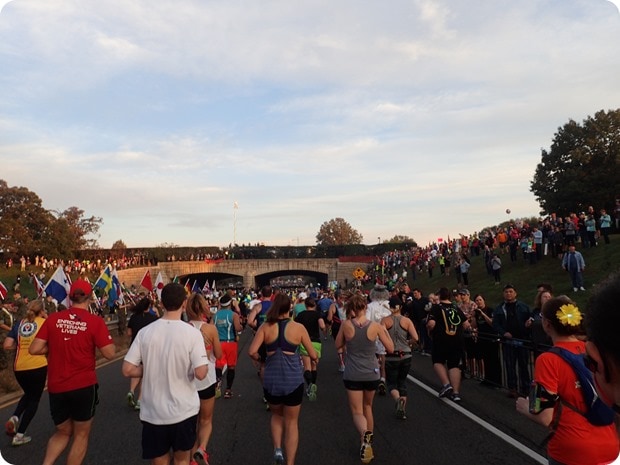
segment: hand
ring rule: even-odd
[[[528,414],[529,412],[529,398],[519,397],[516,401],[516,411],[519,413],[524,414]]]

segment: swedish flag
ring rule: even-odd
[[[118,295],[116,287],[113,282],[113,278],[112,271],[110,265],[107,265],[103,272],[95,283],[95,287],[103,289],[108,295],[108,306],[112,307],[117,299],[118,299]]]

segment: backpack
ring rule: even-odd
[[[582,391],[587,408],[586,412],[582,412],[574,406],[562,399],[560,399],[561,404],[565,405],[572,410],[582,415],[594,426],[606,426],[614,423],[615,413],[612,409],[603,402],[596,391],[593,381],[592,374],[589,369],[585,366],[584,359],[584,354],[576,354],[562,348],[554,346],[547,351],[553,353],[559,356],[572,367],[576,375]]]

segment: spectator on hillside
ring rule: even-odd
[[[490,265],[492,270],[493,275],[495,284],[496,285],[500,284],[501,280],[501,273],[502,263],[500,257],[496,254],[494,253],[490,261]]]
[[[573,244],[569,246],[568,251],[564,256],[562,262],[562,267],[570,274],[573,291],[576,292],[579,290],[585,291],[583,280],[583,272],[586,266],[585,261],[581,253],[575,250],[575,245]]]
[[[610,243],[609,235],[611,228],[611,216],[607,213],[605,209],[601,209],[600,214],[599,220],[600,228],[600,232],[603,237],[606,245]]]

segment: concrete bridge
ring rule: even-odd
[[[196,279],[201,287],[207,278],[211,284],[213,280],[217,281],[238,277],[245,288],[259,288],[270,283],[271,279],[281,276],[294,275],[300,275],[314,278],[323,286],[327,286],[328,282],[336,281],[342,286],[354,280],[353,273],[356,269],[360,268],[365,271],[372,257],[365,257],[351,261],[337,258],[319,259],[267,259],[204,261],[182,261],[160,262],[157,266],[133,268],[118,271],[119,279],[128,287],[132,285],[138,286],[148,268],[154,284],[158,272],[161,272],[165,283],[172,281],[176,275],[180,282],[184,283],[189,279],[192,284]]]

